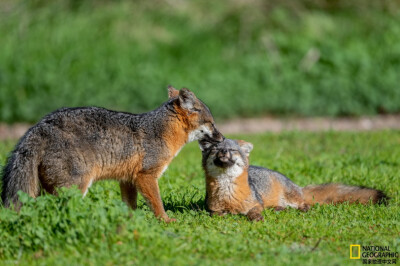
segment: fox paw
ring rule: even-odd
[[[303,212],[307,212],[310,208],[310,205],[306,204],[303,204],[303,205],[299,207],[299,210]]]
[[[163,218],[159,219],[163,221],[166,223],[176,222],[176,219],[167,217],[165,217]]]
[[[259,213],[251,213],[253,214],[248,214],[249,221],[250,220],[256,222],[260,221],[264,221],[264,217]]]
[[[278,212],[278,211],[282,211],[286,208],[279,206],[275,207],[274,210]]]

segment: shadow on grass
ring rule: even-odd
[[[202,211],[206,210],[205,198],[198,198],[197,193],[196,193],[190,197],[187,194],[182,197],[177,198],[177,197],[171,198],[173,197],[167,197],[164,201],[164,207],[167,212],[169,210],[173,212],[194,211]]]

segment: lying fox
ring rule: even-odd
[[[386,202],[387,196],[381,191],[368,188],[338,184],[311,185],[303,188],[298,186],[285,176],[275,171],[265,168],[249,165],[248,157],[253,148],[253,144],[240,140],[225,139],[222,143],[212,143],[205,141],[199,141],[202,152],[202,162],[206,177],[206,204],[211,214],[222,215],[229,213],[234,214],[244,214],[251,220],[259,221],[264,219],[261,213],[264,208],[275,208],[275,210],[282,210],[289,206],[306,212],[310,206],[316,203],[323,204],[348,202],[353,203],[358,202],[362,204]]]
[[[102,108],[93,107],[75,108],[63,108],[47,115],[38,123],[27,131],[16,146],[9,158],[2,175],[2,199],[4,207],[8,207],[12,204],[19,209],[20,205],[17,193],[20,190],[36,198],[42,189],[50,193],[56,194],[56,188],[77,185],[84,195],[93,182],[105,179],[119,180],[122,198],[134,210],[137,206],[137,190],[141,193],[157,217],[167,222],[174,221],[166,215],[160,195],[158,184],[158,179],[167,168],[169,164],[187,142],[198,140],[207,140],[213,142],[222,141],[223,137],[214,124],[214,120],[209,109],[190,91],[184,88],[179,91],[169,86],[169,100],[158,108],[150,112],[142,114],[135,114],[113,111]]]

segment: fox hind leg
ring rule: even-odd
[[[122,199],[128,206],[134,210],[137,208],[137,189],[135,185],[131,182],[127,181],[121,181],[120,184],[121,195]]]
[[[301,191],[295,190],[289,190],[284,193],[284,198],[282,198],[281,202],[283,206],[287,206],[292,207],[304,212],[307,212],[309,208],[309,206],[305,201],[303,194],[302,195]]]

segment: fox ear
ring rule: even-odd
[[[246,155],[247,157],[251,154],[250,153],[253,149],[253,144],[249,142],[247,142],[243,140],[237,140],[237,142],[242,150]]]
[[[168,87],[168,95],[169,99],[174,98],[179,96],[179,90],[177,90],[173,87],[170,84]]]
[[[179,98],[180,106],[185,109],[189,111],[194,111],[195,108],[194,107],[195,104],[197,99],[193,92],[192,92],[186,88],[182,88],[179,92]]]
[[[202,152],[208,150],[213,144],[210,142],[206,140],[200,140],[199,142],[198,140],[200,148]]]

